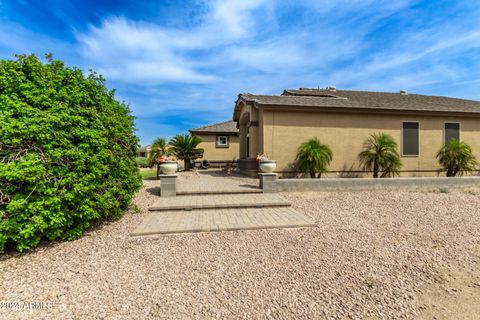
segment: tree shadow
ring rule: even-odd
[[[345,162],[338,176],[340,178],[361,178],[365,176],[366,172],[362,171],[357,167],[353,163],[349,168]]]

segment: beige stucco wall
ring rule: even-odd
[[[480,159],[480,118],[463,118],[436,116],[404,115],[388,115],[343,113],[300,112],[264,110],[261,118],[263,125],[263,143],[260,147],[273,159],[277,159],[277,171],[287,171],[294,170],[295,158],[297,149],[301,143],[313,137],[317,137],[322,143],[329,145],[333,153],[333,160],[328,170],[335,172],[329,176],[335,176],[336,171],[360,170],[357,154],[362,150],[362,144],[369,135],[376,132],[381,132],[389,134],[397,141],[400,153],[401,143],[402,121],[418,121],[420,129],[420,155],[416,157],[401,157],[403,171],[431,171],[439,168],[435,155],[443,144],[443,132],[444,122],[460,122],[460,138],[471,145],[476,156]],[[405,172],[401,175],[422,176],[437,174],[435,172]]]
[[[195,134],[199,136],[202,140],[198,147],[204,149],[204,154],[202,159],[211,160],[234,160],[238,159],[239,155],[239,142],[240,140],[238,136],[229,136],[229,148],[216,148],[216,139],[217,135]]]

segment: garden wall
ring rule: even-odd
[[[459,187],[480,187],[480,176],[454,177],[410,177],[388,178],[381,178],[377,179],[371,178],[336,178],[314,179],[276,179],[276,175],[270,175],[266,176],[260,176],[260,185],[264,192],[284,192],[307,191],[351,191],[364,190],[387,189],[410,188],[436,188]]]

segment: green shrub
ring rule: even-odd
[[[145,157],[137,157],[136,160],[137,165],[141,168],[150,168],[150,166],[149,159]]]
[[[452,139],[439,150],[437,154],[437,158],[440,164],[444,168],[447,177],[452,177],[463,174],[463,172],[476,170],[478,163],[473,153],[471,146],[465,142],[459,141],[456,139]]]
[[[85,77],[80,69],[67,67],[47,55],[48,63],[43,63],[33,55],[21,55],[15,60],[0,60],[0,251],[13,247],[21,251],[37,246],[41,240],[71,240],[79,238],[85,230],[98,221],[120,217],[141,184],[141,180],[135,158],[139,140],[134,135],[133,118],[127,105],[115,100],[114,91],[107,90],[104,78],[93,73]]]
[[[369,171],[373,171],[373,177],[378,179],[379,172],[383,172],[380,177],[398,176],[402,164],[397,150],[397,143],[390,135],[382,133],[373,133],[364,141],[363,150],[359,153],[358,157],[364,170]]]
[[[316,172],[318,172],[318,178],[321,178],[321,174],[327,172],[327,168],[332,160],[333,156],[331,149],[327,145],[323,144],[315,137],[301,144],[297,151],[297,155],[296,158],[298,162],[298,166],[300,171],[309,173],[311,178],[315,178]]]

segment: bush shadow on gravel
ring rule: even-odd
[[[145,189],[147,192],[153,195],[158,196],[160,195],[160,187],[149,187]]]
[[[156,177],[145,177],[147,178],[142,178],[142,180],[148,180],[152,181],[153,180],[160,180]]]
[[[3,261],[14,258],[19,258],[25,256],[52,249],[67,242],[71,242],[78,241],[86,237],[90,237],[93,232],[100,231],[111,223],[113,223],[119,220],[128,212],[132,210],[131,206],[123,210],[122,216],[117,218],[111,218],[106,220],[102,220],[92,224],[89,228],[85,230],[85,231],[80,238],[73,240],[58,240],[50,241],[45,239],[40,241],[39,245],[32,249],[21,252],[19,252],[12,247],[7,248],[5,251],[0,251],[0,262]]]

